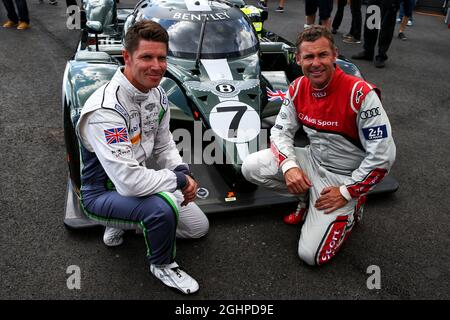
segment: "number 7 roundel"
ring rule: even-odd
[[[261,122],[258,114],[255,109],[248,105],[239,101],[229,100],[220,103],[213,108],[209,116],[210,124],[212,129],[220,138],[236,143],[241,143],[250,141],[257,137],[260,131]]]

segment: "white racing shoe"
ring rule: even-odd
[[[175,262],[165,265],[158,265],[150,264],[150,270],[154,276],[156,276],[160,280],[167,286],[178,290],[185,294],[191,294],[196,292],[199,288],[197,281],[190,276],[185,272],[179,268],[179,265]]]
[[[122,236],[125,232],[121,229],[110,227],[106,227],[105,230],[103,237],[103,241],[106,246],[108,246],[112,247],[121,245],[123,242],[123,238]]]

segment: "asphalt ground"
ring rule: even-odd
[[[367,79],[381,88],[384,106],[389,115],[397,148],[397,160],[392,172],[401,185],[396,194],[368,199],[362,224],[355,228],[349,241],[329,265],[318,268],[307,267],[296,255],[300,227],[286,226],[282,220],[283,208],[210,216],[210,233],[205,239],[177,242],[177,262],[200,282],[201,289],[197,295],[186,297],[169,290],[150,274],[145,255],[145,246],[142,237],[127,232],[123,246],[109,249],[102,244],[102,231],[98,229],[76,232],[66,230],[63,225],[63,216],[67,174],[61,112],[61,83],[66,61],[74,54],[80,33],[65,27],[65,3],[53,6],[28,0],[32,28],[26,31],[0,29],[0,212],[0,299],[200,299],[204,300],[251,299],[289,300],[312,299],[450,299],[449,165],[450,33],[443,21],[443,17],[415,13],[415,26],[406,28],[407,42],[393,38],[386,69],[376,69],[370,61],[357,62]],[[266,27],[293,41],[305,21],[303,1],[286,0],[286,11],[282,14],[274,12],[277,2],[270,0]],[[336,37],[340,52],[348,57],[360,50],[361,46],[342,43],[341,37],[350,27],[350,12],[346,9],[343,23]],[[67,289],[68,266],[77,265],[81,272],[81,289]],[[369,289],[370,266],[379,266],[381,289]],[[0,20],[6,20],[5,9],[0,4]],[[121,0],[121,5],[134,2]]]

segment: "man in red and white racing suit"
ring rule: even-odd
[[[311,265],[320,265],[327,262],[335,255],[350,232],[354,224],[355,207],[363,202],[367,193],[388,173],[394,161],[396,150],[392,136],[390,123],[378,95],[378,89],[359,78],[345,74],[335,63],[337,54],[331,33],[318,25],[305,31],[299,36],[298,43],[297,63],[301,65],[304,75],[291,84],[274,126],[271,130],[271,148],[250,155],[244,160],[242,171],[245,178],[254,183],[284,192],[288,191],[299,196],[309,194],[309,209],[301,231],[298,249],[298,253],[301,259]],[[310,140],[310,144],[304,148],[294,147],[294,135],[301,125]]]

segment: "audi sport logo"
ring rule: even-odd
[[[361,111],[360,115],[361,119],[367,119],[381,115],[381,113],[379,109],[379,107],[375,107],[377,108],[368,109],[370,110]]]

